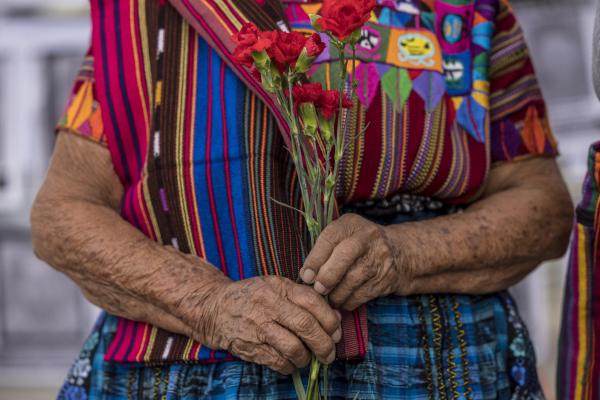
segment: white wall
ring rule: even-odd
[[[89,2],[88,0],[0,0],[0,9],[4,7],[40,7],[44,8],[49,7],[75,7],[79,8],[83,7],[87,7]]]

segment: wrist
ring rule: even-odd
[[[234,283],[230,280],[217,279],[196,292],[190,294],[185,300],[185,305],[181,307],[181,317],[192,330],[194,339],[200,343],[214,350],[221,350],[221,332],[219,319],[223,314],[224,297],[230,286]]]
[[[165,246],[166,253],[162,261],[155,264],[161,266],[151,276],[162,276],[148,285],[151,293],[147,298],[155,301],[149,301],[164,310],[185,324],[193,334],[189,335],[199,342],[208,346],[211,342],[210,338],[215,330],[214,326],[219,306],[220,295],[226,286],[232,283],[231,279],[226,276],[217,268],[204,259],[190,255],[187,255]]]
[[[416,241],[411,239],[412,236],[408,233],[405,224],[386,227],[388,234],[392,239],[397,272],[396,277],[395,289],[394,294],[400,296],[407,296],[415,294],[414,288],[415,278],[417,274],[417,265],[419,265],[418,259],[419,253],[415,247]]]
[[[194,333],[194,339],[212,349],[218,349],[218,318],[222,312],[222,306],[224,294],[227,290],[234,282],[217,270],[216,272],[212,271],[208,274],[204,273],[198,280],[184,289],[185,292],[178,303],[174,305],[176,315],[189,326],[190,326]]]

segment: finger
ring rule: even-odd
[[[308,365],[311,360],[311,353],[298,337],[280,325],[275,324],[271,324],[266,331],[265,342],[278,351],[284,358],[292,363],[296,368],[302,368]]]
[[[234,354],[243,360],[266,366],[274,370],[283,374],[288,375],[292,373],[296,370],[296,366],[280,354],[274,347],[265,344],[259,345],[253,342],[241,341],[237,341],[234,346],[235,350]]]
[[[331,222],[319,236],[315,245],[307,257],[303,267],[300,272],[301,278],[308,283],[313,283],[315,278],[323,264],[330,258],[331,254],[337,245],[343,240],[352,234],[353,230],[353,225],[349,223],[352,218],[345,215],[335,221]]]
[[[370,277],[367,271],[361,267],[360,259],[355,263],[354,263],[336,286],[329,294],[329,300],[332,307],[338,307],[343,304],[358,291],[363,291],[365,283],[369,281]]]
[[[296,370],[296,366],[284,357],[273,347],[265,343],[264,337],[258,342],[254,340],[246,340],[239,338],[234,339],[228,351],[245,361],[247,361],[266,366],[274,370],[283,374],[290,374]]]
[[[315,279],[314,290],[318,293],[322,295],[330,293],[342,279],[358,258],[362,256],[367,249],[367,241],[362,239],[359,234],[356,234],[343,240],[333,251],[330,257],[320,269]]]
[[[317,293],[311,288],[307,286],[298,284],[294,284],[288,292],[287,296],[290,301],[303,309],[313,315],[325,332],[333,337],[334,334],[341,329],[341,315],[338,311],[331,308],[322,296]]]
[[[312,314],[297,306],[291,302],[280,308],[286,311],[281,311],[276,321],[281,325],[290,330],[300,338],[312,351],[321,363],[328,364],[332,362],[335,357],[335,346],[332,339],[322,328],[319,323]]]
[[[341,304],[339,307],[347,311],[351,311],[357,308],[361,305],[366,303],[376,297],[372,295],[373,291],[372,288],[368,288],[367,286],[363,286],[356,291],[351,294],[345,301],[338,303]]]

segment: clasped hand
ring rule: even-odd
[[[196,326],[203,331],[202,343],[213,349],[224,349],[245,360],[265,365],[277,371],[288,374],[309,364],[311,350],[322,363],[330,364],[335,358],[335,343],[341,339],[340,312],[331,308],[342,307],[349,311],[374,298],[400,292],[407,277],[399,267],[397,246],[389,230],[356,215],[349,214],[333,222],[323,231],[301,270],[301,277],[308,283],[314,283],[314,290],[308,286],[297,284],[286,278],[275,276],[256,277],[236,282],[229,281],[218,285],[207,298],[202,316],[193,319],[200,324]],[[329,294],[329,306],[321,295]]]
[[[329,225],[320,235],[299,274],[306,283],[314,284],[315,291],[322,295],[328,294],[330,304],[335,308],[341,307],[346,310],[352,310],[372,299],[394,293],[404,295],[408,294],[408,285],[410,281],[410,268],[401,268],[399,257],[402,253],[399,248],[400,242],[388,228],[369,221],[355,214],[346,214]]]

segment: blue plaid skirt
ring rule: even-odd
[[[534,350],[526,328],[517,311],[516,304],[507,291],[483,296],[449,295],[389,296],[372,300],[368,304],[369,351],[364,359],[357,361],[336,361],[330,365],[328,375],[328,398],[334,400],[353,399],[358,392],[361,400],[381,399],[482,400],[545,400],[538,380]],[[220,399],[297,400],[292,378],[253,363],[241,361],[134,368],[104,361],[104,356],[115,335],[119,317],[104,313],[75,361],[59,394],[58,400],[133,400],[150,399],[171,400]],[[456,206],[448,206],[424,197],[403,195],[378,204],[356,203],[342,211],[357,213],[377,223],[385,225],[428,219],[460,211]],[[308,367],[300,371],[306,387]],[[399,206],[406,211],[399,214]]]
[[[359,392],[359,399],[522,399],[544,399],[537,377],[534,351],[525,327],[518,315],[513,301],[506,292],[488,296],[453,296],[445,295],[378,298],[368,303],[369,351],[365,359],[358,361],[336,361],[329,367],[328,380],[329,398],[337,400],[353,398]],[[132,368],[103,361],[104,355],[116,332],[118,317],[104,313],[70,370],[58,400],[116,400],[149,399],[181,400],[204,399],[297,399],[291,377],[280,374],[260,365],[242,361],[161,367]],[[306,379],[309,371],[305,367],[300,374]]]

